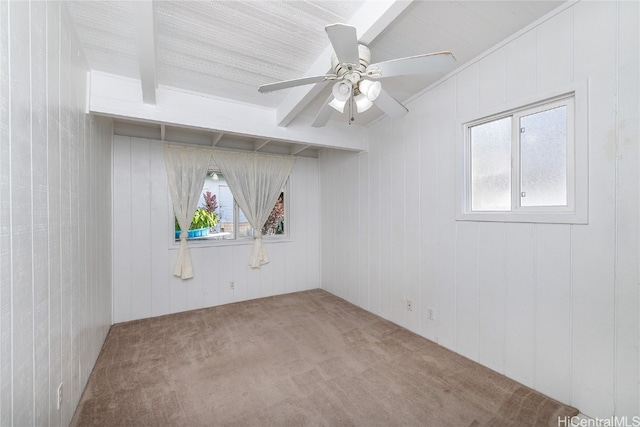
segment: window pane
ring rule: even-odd
[[[521,181],[521,206],[567,206],[567,106],[556,108],[525,116],[520,119]]]
[[[204,192],[209,191],[216,195],[218,207],[217,209],[218,219],[218,223],[210,233],[210,237],[221,239],[234,239],[233,214],[233,198],[224,177],[219,172],[206,177],[203,189]]]
[[[238,207],[239,212],[238,227],[238,237],[253,237],[253,230],[251,226],[241,208]]]
[[[511,116],[501,119],[471,127],[471,210],[476,211],[507,211],[511,209]]]
[[[284,218],[285,214],[284,205],[284,194],[285,193],[281,192],[279,197],[266,222],[262,230],[262,235],[279,235],[284,234]]]

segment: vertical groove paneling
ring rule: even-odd
[[[535,324],[535,361],[536,365],[535,380],[535,388],[564,402],[571,402],[571,343],[569,339],[571,332],[571,309],[566,304],[571,301],[571,225],[541,225],[536,227],[536,270],[535,299],[536,303]]]
[[[293,234],[292,236],[294,240],[292,244],[293,253],[287,259],[287,265],[291,270],[291,274],[287,274],[289,280],[307,271],[309,265],[307,257],[307,243],[310,236],[313,236],[309,227],[309,217],[298,215],[306,211],[309,195],[306,190],[309,186],[306,159],[297,159],[290,178],[290,190],[291,194],[287,195],[290,199],[289,204],[292,216],[289,225]],[[294,289],[300,286],[300,284],[292,284]],[[264,295],[271,294],[274,291],[267,291]],[[271,246],[267,249],[271,252]]]
[[[113,320],[132,318],[131,296],[132,288],[132,265],[131,238],[133,231],[131,220],[132,214],[131,175],[131,139],[123,137],[114,137],[113,152],[113,217],[112,221],[113,227],[113,245],[114,249],[113,264]]]
[[[47,232],[48,228],[48,177],[47,156],[48,152],[47,139],[47,62],[41,59],[47,57],[46,44],[47,3],[35,2],[31,4],[31,100],[31,140],[45,142],[32,144],[32,198],[33,216],[32,229],[34,234],[33,245],[34,323],[35,328],[34,333],[34,401],[40,403],[35,405],[34,425],[47,425],[49,421],[49,344],[48,340],[49,330],[49,289],[48,272],[49,268],[48,249],[49,241]]]
[[[345,273],[360,285],[368,284],[369,310],[414,330],[412,315],[417,314],[422,335],[563,402],[577,406],[584,413],[593,417],[634,416],[640,411],[638,373],[640,369],[638,308],[640,303],[638,261],[640,257],[638,155],[638,31],[639,5],[634,2],[576,2],[447,79],[410,104],[410,112],[403,120],[382,119],[367,130],[369,173],[351,174],[352,163],[342,162],[344,155],[330,150],[322,154],[319,162],[323,201],[354,199],[353,188],[368,192],[370,241],[352,240],[341,233],[322,235],[322,287],[357,304],[360,296],[350,291],[350,283],[336,279]],[[462,143],[459,122],[486,108],[532,96],[589,78],[589,224],[583,225],[455,221],[457,167],[456,146]],[[344,267],[331,254],[345,247],[368,254],[370,262]],[[414,289],[416,232],[419,236],[419,293]],[[406,313],[405,299],[411,296],[415,313]],[[354,205],[345,205],[344,215],[353,219]],[[435,309],[435,322],[428,319],[427,308]],[[323,217],[335,209],[322,204]],[[349,179],[368,180],[352,187]],[[360,198],[360,212],[368,205]],[[391,234],[380,237],[378,229]],[[418,133],[412,123],[420,123]]]
[[[573,71],[573,61],[574,57],[573,46],[573,8],[569,8],[553,18],[536,27],[536,91],[541,92],[566,85],[572,81]]]
[[[11,87],[9,63],[9,2],[0,2],[0,146],[0,425],[12,425],[12,389],[13,385],[12,368],[11,335],[12,331],[11,320],[12,314],[11,301],[11,278],[12,274],[11,257],[11,155],[10,114]]]
[[[411,300],[413,304],[420,304],[420,238],[421,234],[420,219],[420,163],[420,122],[417,117],[411,116],[405,120],[405,148],[406,152],[404,166],[405,173],[404,186],[404,209],[405,213],[403,222],[404,228],[402,232],[405,237],[404,269],[405,279],[405,287],[404,292],[405,298]],[[405,306],[406,320],[404,326],[416,333],[420,330],[420,310],[417,305],[415,310],[407,311]],[[414,109],[420,109],[416,104]]]
[[[166,173],[163,150],[158,149],[149,149],[149,164],[151,165],[149,173],[150,185],[150,232],[165,233],[171,233],[173,218],[167,208],[170,204],[167,187],[163,184],[166,179]],[[155,253],[150,259],[150,269],[151,273],[148,284],[153,285],[149,298],[151,309],[150,316],[155,316],[170,312],[170,297],[169,276],[168,272],[172,270],[173,265],[170,265],[168,252],[164,251]],[[147,243],[149,252],[153,251],[150,238]]]
[[[305,194],[306,200],[306,216],[307,221],[306,225],[307,231],[306,249],[307,253],[307,272],[308,276],[307,289],[313,289],[321,287],[321,273],[320,264],[321,258],[320,245],[322,237],[321,228],[323,221],[321,214],[321,208],[322,200],[319,196],[320,192],[318,159],[305,159],[305,165],[304,169],[307,177],[307,186],[298,190]],[[294,289],[296,277],[287,274],[286,279],[287,286],[286,289]],[[296,197],[302,197],[299,193]],[[286,250],[284,254],[286,260]]]
[[[13,379],[11,373],[11,240],[11,137],[10,133],[11,89],[11,76],[9,68],[9,2],[0,2],[0,68],[1,72],[0,77],[0,425],[12,425],[12,395]]]
[[[572,342],[573,388],[573,398],[577,405],[595,408],[594,414],[608,414],[614,412],[613,381],[602,382],[602,378],[613,378],[614,371],[615,303],[615,294],[609,291],[611,278],[615,278],[615,234],[616,142],[615,131],[617,121],[616,112],[616,80],[608,77],[616,75],[616,51],[611,47],[617,44],[616,23],[617,19],[616,2],[598,2],[587,7],[581,6],[572,8],[575,24],[573,30],[575,55],[573,68],[576,80],[591,79],[599,84],[590,85],[590,98],[599,101],[590,103],[589,110],[592,117],[597,118],[598,126],[590,126],[590,140],[602,142],[598,144],[590,144],[589,159],[607,159],[608,161],[590,162],[589,169],[590,180],[589,217],[589,226],[574,226],[572,232],[572,261],[575,266],[581,266],[572,270],[573,296],[572,314],[573,320]],[[595,51],[600,51],[600,60],[595,64],[587,57]],[[592,370],[593,363],[602,366],[598,371]],[[596,389],[608,397],[596,396]],[[599,343],[598,347],[592,348],[593,340]]]
[[[359,175],[355,182],[358,184],[357,192],[360,198],[359,223],[361,227],[357,237],[358,241],[355,249],[358,257],[357,268],[354,272],[357,281],[360,294],[359,305],[365,309],[369,309],[370,305],[369,285],[370,281],[369,270],[369,255],[370,241],[373,231],[371,228],[371,221],[370,190],[369,186],[370,180],[370,156],[367,154],[362,154],[358,156],[359,160]],[[362,271],[362,275],[357,273]]]
[[[389,229],[390,233],[389,244],[391,250],[389,259],[390,263],[390,276],[388,284],[391,290],[391,320],[398,324],[405,324],[407,310],[405,289],[406,285],[405,248],[405,237],[404,233],[405,215],[405,129],[406,118],[392,122],[391,144],[387,144],[390,148],[390,177],[391,183],[390,193],[385,199],[389,201],[386,209],[389,214]]]
[[[60,5],[55,3],[47,3],[47,92],[48,102],[47,121],[48,133],[47,137],[48,153],[48,223],[49,245],[48,249],[49,269],[49,367],[49,387],[48,392],[50,421],[51,425],[62,425],[62,414],[58,411],[54,411],[57,403],[56,393],[58,385],[62,382],[61,367],[63,355],[61,345],[62,338],[61,321],[62,310],[61,279],[62,256],[60,251],[62,238],[61,231],[62,220],[61,211],[62,194],[61,189],[60,98],[61,90],[60,79],[61,57],[59,53],[60,39]]]
[[[71,46],[69,28],[61,24],[60,53],[61,57],[60,72],[60,158],[61,175],[60,180],[60,190],[61,194],[60,205],[61,209],[60,214],[60,252],[61,264],[60,268],[61,276],[60,286],[61,306],[60,318],[61,326],[61,336],[60,340],[61,350],[61,383],[66,384],[69,391],[72,385],[70,365],[71,357],[72,314],[71,291],[72,272],[71,267],[72,263],[71,256],[71,219],[70,148],[73,136],[71,118]],[[70,399],[66,399],[61,403],[60,414],[62,420],[70,418]]]
[[[151,290],[152,286],[150,273],[152,264],[151,255],[152,250],[151,243],[151,217],[156,213],[152,213],[152,200],[155,195],[151,192],[150,176],[152,168],[150,164],[150,153],[149,144],[143,143],[138,144],[134,139],[130,145],[131,161],[130,168],[131,174],[130,189],[131,210],[130,212],[132,237],[130,241],[131,255],[136,258],[134,264],[131,257],[126,261],[132,265],[131,276],[131,284],[136,283],[131,289],[131,313],[134,318],[147,317],[151,310],[152,294]],[[202,300],[201,295],[197,299]]]
[[[110,181],[109,156],[93,156],[93,148],[111,150],[111,126],[105,123],[95,135],[90,130],[90,120],[84,111],[86,69],[63,13],[64,4],[53,2],[25,2],[13,1],[0,4],[0,228],[0,425],[68,425],[110,325],[110,276],[111,252],[109,216],[102,215],[103,227],[95,231],[90,239],[86,237],[94,212],[110,210]],[[59,411],[56,407],[56,390],[63,383],[63,405]]]
[[[190,245],[195,278],[184,281],[171,275],[179,247],[172,242],[173,219],[165,168],[163,145],[161,141],[130,137],[114,136],[113,147],[113,298],[114,323],[155,316],[318,287],[320,282],[319,257],[320,250],[319,193],[317,159],[298,158],[291,177],[289,223],[292,238],[288,242],[265,243],[271,262],[260,269],[251,269],[248,264],[250,245],[204,246]],[[233,290],[228,286],[231,280],[235,281]],[[329,227],[333,221],[327,219]]]
[[[505,243],[505,223],[484,223],[479,225],[478,234],[478,280],[479,352],[478,361],[483,364],[499,372],[504,372],[505,330],[506,326],[505,287],[506,254]]]
[[[381,213],[386,205],[381,198],[380,188],[382,179],[386,179],[381,172],[385,169],[380,166],[381,160],[381,146],[385,141],[373,134],[369,143],[369,171],[370,229],[370,243],[368,250],[370,262],[369,263],[370,268],[368,284],[369,292],[369,306],[368,310],[376,314],[380,314],[381,307],[380,298],[380,267],[381,249],[383,248],[382,217]],[[322,248],[329,247],[323,234]],[[324,275],[326,270],[323,258],[323,286],[324,288]],[[366,251],[367,247],[360,250]]]
[[[333,180],[332,189],[336,189],[340,186],[344,191],[338,191],[333,193],[333,199],[337,201],[336,206],[340,206],[341,214],[332,234],[338,240],[342,239],[344,243],[334,248],[334,253],[336,269],[335,276],[335,283],[340,296],[346,299],[351,299],[353,290],[351,280],[349,268],[349,258],[351,242],[348,237],[353,219],[351,215],[351,185],[347,181],[352,168],[355,155],[344,155],[338,154],[335,158],[336,164],[336,168],[332,178]]]
[[[522,35],[510,43],[505,48],[505,101],[512,101],[528,97],[535,93],[536,89],[536,31],[531,31]]]
[[[621,125],[617,128],[618,170],[616,182],[616,269],[615,322],[615,361],[614,401],[617,415],[631,417],[637,414],[640,397],[638,381],[640,377],[640,365],[636,358],[640,333],[640,324],[638,304],[638,284],[640,280],[639,225],[640,209],[638,197],[629,197],[640,194],[640,180],[638,164],[640,157],[640,146],[638,142],[640,131],[638,116],[640,109],[640,79],[628,70],[638,70],[640,66],[640,49],[638,49],[640,13],[640,2],[622,2],[618,4],[617,53],[617,122]]]
[[[504,374],[530,387],[533,387],[535,349],[534,345],[535,329],[534,321],[535,299],[535,226],[531,224],[519,224],[506,224],[506,256],[505,265],[506,271],[505,278],[506,282],[505,337],[505,361]]]
[[[350,300],[360,306],[362,305],[361,298],[360,282],[358,279],[358,272],[351,266],[358,265],[358,250],[357,246],[359,242],[360,228],[361,227],[359,211],[360,197],[358,189],[359,187],[358,179],[360,171],[360,167],[359,156],[353,156],[349,158],[348,173],[343,182],[349,189],[349,195],[344,206],[348,206],[348,221],[345,230],[345,240],[347,251],[344,261],[343,271],[344,271],[350,286]]]
[[[11,76],[11,111],[10,116],[11,160],[11,199],[11,245],[12,275],[11,280],[12,322],[12,355],[13,385],[12,393],[13,405],[13,423],[20,425],[34,425],[33,354],[34,337],[33,328],[33,285],[32,266],[33,260],[32,249],[31,170],[30,65],[29,2],[15,2],[10,5],[10,24],[11,31],[9,64]]]
[[[446,347],[455,350],[458,311],[456,303],[457,288],[456,277],[457,262],[455,257],[457,236],[455,216],[455,191],[456,179],[452,178],[451,171],[455,169],[456,160],[455,155],[456,149],[455,144],[449,142],[454,140],[456,134],[455,125],[455,114],[458,107],[456,95],[457,89],[456,80],[451,79],[435,89],[435,98],[426,111],[433,118],[431,122],[433,126],[433,143],[437,145],[436,152],[436,180],[431,184],[435,186],[436,200],[434,200],[436,236],[436,252],[432,254],[425,253],[421,256],[434,256],[436,261],[436,281],[434,285],[434,292],[436,296],[436,303],[434,308],[436,312],[437,342]]]
[[[416,137],[419,144],[418,172],[420,181],[418,194],[413,196],[418,199],[420,242],[418,261],[420,268],[419,284],[420,291],[419,298],[420,334],[434,341],[438,338],[436,321],[429,319],[427,314],[429,308],[435,309],[438,305],[439,296],[437,283],[438,267],[437,257],[438,251],[438,239],[437,214],[440,207],[440,200],[437,194],[438,156],[437,131],[436,120],[433,113],[436,109],[435,102],[425,98],[423,112],[417,111],[418,116],[419,132]],[[407,203],[412,198],[408,194]],[[411,144],[408,138],[407,143]]]
[[[392,171],[392,166],[391,162],[393,150],[392,139],[392,128],[390,119],[385,121],[390,125],[381,127],[381,133],[377,142],[380,150],[379,165],[379,171],[382,175],[377,199],[380,204],[380,228],[384,234],[380,242],[380,250],[378,262],[380,267],[379,278],[379,299],[380,309],[377,314],[387,319],[392,320],[392,306],[399,303],[393,300],[393,290],[394,286],[399,286],[399,283],[395,283],[392,274],[391,264],[393,257],[393,247],[390,243],[392,238],[388,234],[392,229],[393,225],[392,222],[396,216],[392,214],[393,208],[391,204],[392,179],[391,175]]]
[[[478,231],[479,223],[459,222],[456,228],[456,262],[459,267],[456,272],[456,351],[474,361],[478,361],[479,341],[479,300],[478,277]]]

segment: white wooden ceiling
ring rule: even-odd
[[[311,128],[310,123],[329,93],[330,85],[313,85],[264,94],[256,90],[261,84],[311,75],[325,74],[330,68],[329,57],[331,50],[324,28],[326,24],[341,22],[355,25],[361,42],[370,47],[373,62],[443,50],[451,50],[460,66],[559,6],[564,1],[400,1],[386,0],[364,1],[302,1],[250,0],[214,1],[83,1],[68,1],[68,7],[92,74],[91,103],[97,113],[108,114],[127,121],[126,128],[136,121],[207,130],[215,134],[245,134],[253,137],[304,143],[313,148],[319,146],[339,146],[342,142],[335,135],[344,135],[343,141],[353,138],[354,130],[380,118],[382,113],[376,108],[357,116],[354,126],[345,127],[347,119],[336,112],[324,130]],[[393,96],[403,102],[413,97],[435,81],[421,76],[402,76],[382,80],[383,87]],[[191,98],[211,110],[218,120],[207,121],[206,115],[189,120],[170,110],[179,103],[170,96],[188,103]],[[245,121],[223,119],[230,106],[246,114]],[[144,99],[117,96],[137,86]],[[360,145],[346,143],[348,149],[361,149]],[[121,81],[128,82],[116,88],[111,86]],[[141,105],[130,109],[133,100]]]

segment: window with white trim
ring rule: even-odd
[[[586,118],[576,119],[576,92],[572,92],[461,123],[464,136],[462,184],[457,220],[468,220],[576,223],[586,223],[586,160],[586,135],[582,132],[582,140],[576,141],[576,127],[586,127]]]

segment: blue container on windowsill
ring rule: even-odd
[[[202,228],[198,229],[188,230],[188,238],[193,238],[207,236],[210,230],[207,226],[207,228]],[[181,231],[177,230],[175,230],[175,239],[179,239]]]

